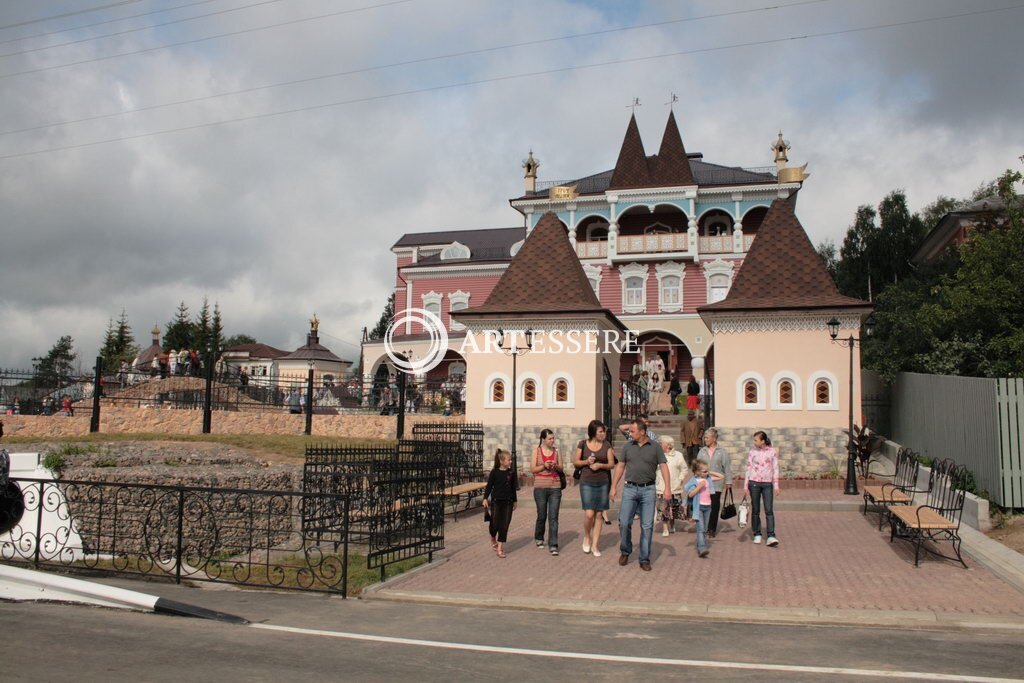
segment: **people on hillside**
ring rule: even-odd
[[[704,428],[703,422],[695,410],[688,410],[686,418],[681,424],[680,435],[680,444],[685,450],[686,461],[688,466],[696,459],[702,440]]]
[[[705,430],[704,437],[704,445],[698,453],[697,458],[708,463],[710,472],[721,476],[714,478],[720,483],[711,495],[711,507],[708,528],[708,534],[710,538],[716,538],[721,506],[721,500],[724,493],[732,489],[732,478],[730,458],[727,450],[718,445],[718,428],[710,427]]]
[[[545,525],[548,532],[547,543],[550,554],[555,557],[559,554],[558,537],[558,519],[562,493],[561,478],[564,474],[561,456],[555,445],[555,438],[552,429],[543,429],[540,434],[540,443],[533,453],[531,471],[534,475],[534,496],[537,512],[534,537],[536,546],[541,549],[545,543]]]
[[[598,420],[592,420],[587,427],[587,439],[580,441],[574,454],[573,465],[580,470],[579,487],[582,508],[584,512],[583,538],[582,548],[584,553],[591,553],[596,557],[600,557],[599,539],[603,524],[597,519],[598,513],[606,513],[609,507],[611,478],[611,472],[616,463],[614,451],[606,439],[608,427]]]
[[[745,468],[744,489],[749,492],[751,507],[751,528],[754,543],[759,545],[762,541],[760,512],[762,500],[764,504],[767,537],[766,545],[774,548],[779,542],[775,535],[776,531],[773,507],[774,499],[779,494],[779,468],[778,455],[765,431],[756,431],[753,437],[754,447],[749,451]]]
[[[498,448],[495,454],[494,465],[489,475],[488,480],[483,496],[483,505],[489,518],[489,533],[491,545],[499,558],[506,558],[505,546],[513,512],[517,506],[517,476],[512,464],[511,452]]]
[[[665,481],[659,468],[656,477],[657,506],[662,524],[662,533],[663,537],[675,532],[675,522],[685,516],[686,507],[682,505],[683,499],[683,482],[686,477],[687,466],[684,455],[676,449],[674,439],[667,435],[662,435],[659,439],[659,443],[665,455],[671,482],[671,498],[664,496],[665,490]]]
[[[660,468],[666,484],[664,496],[670,498],[672,483],[664,451],[648,439],[646,422],[637,418],[633,423],[630,430],[632,441],[624,446],[621,458],[615,467],[611,493],[612,500],[616,498],[618,484],[625,477],[619,516],[620,532],[620,566],[626,566],[633,549],[632,536],[632,519],[639,510],[641,529],[639,556],[639,565],[642,571],[651,571],[651,552],[655,507],[655,494],[656,473]]]
[[[707,461],[696,459],[691,467],[694,476],[686,482],[684,489],[688,498],[692,501],[693,516],[697,524],[697,533],[696,550],[700,558],[706,558],[709,552],[707,531],[711,512],[712,495],[715,489],[715,481],[719,475],[710,473]]]

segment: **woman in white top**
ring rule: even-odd
[[[671,502],[666,501],[663,496],[665,489],[665,483],[659,467],[656,476],[656,490],[659,510],[663,527],[662,536],[667,536],[675,531],[674,522],[686,508],[682,506],[683,481],[687,478],[687,466],[685,456],[674,448],[675,442],[671,436],[663,435],[658,438],[666,457],[670,478]]]

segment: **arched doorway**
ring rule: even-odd
[[[661,331],[650,331],[638,335],[636,346],[638,350],[634,353],[623,353],[620,358],[620,378],[627,381],[646,370],[650,374],[652,370],[661,368],[677,373],[683,383],[688,380],[692,371],[692,354],[684,342],[672,333]]]

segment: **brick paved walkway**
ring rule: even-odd
[[[877,531],[877,518],[852,512],[776,512],[780,546],[774,549],[752,544],[749,529],[738,530],[733,522],[724,522],[706,560],[696,557],[694,532],[680,532],[663,539],[656,524],[652,554],[653,572],[640,572],[637,561],[639,525],[634,525],[634,552],[627,567],[618,566],[618,524],[603,527],[600,559],[582,552],[582,511],[564,508],[560,517],[561,556],[553,557],[532,543],[535,510],[524,505],[514,515],[506,559],[498,559],[490,548],[481,511],[469,512],[446,525],[446,554],[451,560],[433,569],[417,573],[388,586],[399,591],[432,591],[459,594],[512,596],[587,600],[838,609],[931,610],[938,613],[1024,616],[1024,595],[966,555],[969,571],[952,562],[926,555],[920,568],[913,567],[913,547],[902,539],[890,544],[887,529]],[[804,492],[792,491],[791,498],[809,499]]]

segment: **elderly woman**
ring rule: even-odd
[[[683,493],[683,482],[687,475],[687,465],[684,455],[676,449],[674,439],[670,436],[664,435],[658,439],[667,461],[670,479],[671,502],[664,498],[665,484],[660,468],[656,471],[656,483],[657,503],[663,525],[662,536],[666,537],[675,532],[674,522],[686,508],[682,507]]]
[[[715,492],[711,494],[711,506],[708,533],[709,537],[714,538],[717,533],[717,526],[721,508],[721,499],[724,491],[731,490],[732,482],[730,459],[727,451],[718,445],[718,430],[712,427],[705,430],[704,437],[704,445],[699,452],[697,458],[708,463],[710,473],[720,475],[723,481],[715,484]]]

